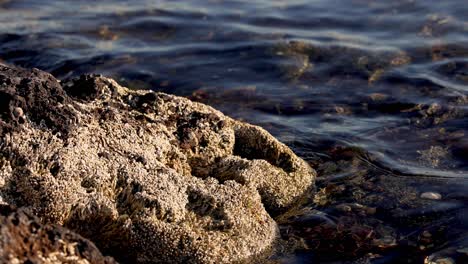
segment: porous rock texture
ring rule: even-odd
[[[104,257],[99,251],[93,243],[74,233],[59,226],[53,225],[43,225],[37,217],[29,214],[23,210],[14,208],[7,205],[0,205],[0,263],[66,263],[87,264],[91,263],[102,264],[108,264],[117,263],[110,257]]]
[[[216,263],[239,262],[258,257],[269,251],[278,234],[277,226],[271,216],[280,213],[293,204],[314,185],[315,172],[289,149],[261,128],[231,119],[211,107],[176,96],[148,91],[134,91],[121,86],[111,79],[99,76],[84,76],[62,84],[49,74],[36,69],[30,70],[0,64],[0,203],[21,207],[37,216],[45,223],[57,224],[70,229],[91,240],[106,254],[111,255],[121,262],[138,263]]]

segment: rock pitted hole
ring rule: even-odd
[[[193,149],[196,147],[204,147],[208,146],[209,139],[203,137],[203,134],[198,130],[202,130],[204,125],[208,124],[213,127],[213,129],[216,133],[222,125],[220,118],[213,114],[209,114],[198,112],[193,112],[186,118],[182,117],[177,120],[177,127],[176,134],[181,143],[180,142],[180,147],[186,149]]]
[[[3,216],[7,216],[14,212],[15,212],[15,208],[11,206],[3,204],[0,204],[0,215]]]
[[[10,106],[10,102],[14,100],[14,97],[10,94],[5,91],[1,91],[0,89],[0,115],[2,119],[9,119],[12,117],[11,112]],[[4,82],[3,84],[1,79],[0,81],[0,85],[4,85]]]
[[[174,203],[179,203],[184,200],[180,197],[184,195],[179,193],[177,197],[170,197],[174,195],[170,191],[170,186],[162,184],[158,181],[157,177],[168,177],[166,176],[150,174],[146,176],[155,180],[154,185],[144,185],[144,180],[140,179],[132,179],[128,173],[123,173],[117,183],[116,190],[117,188],[116,208],[120,215],[135,216],[139,214],[149,213],[151,216],[159,221],[167,223],[174,223],[180,216],[181,212],[178,208],[171,208],[171,206],[176,207]],[[168,197],[159,197],[163,195]]]
[[[216,158],[230,154],[232,147],[232,139],[228,135],[233,132],[226,125],[226,123],[221,115],[211,112],[193,111],[184,116],[175,116],[173,122],[176,129],[172,134],[178,139],[179,147],[186,155],[188,164],[191,170],[191,175],[200,178],[206,178],[210,176],[211,167],[216,166]]]
[[[141,108],[147,106],[151,106],[157,99],[157,97],[155,93],[147,93],[147,94],[137,97],[137,107]]]
[[[202,216],[206,216],[211,214],[216,206],[216,202],[214,198],[207,195],[205,195],[199,191],[189,188],[187,191],[188,196],[188,200],[187,209],[196,213],[197,215]]]
[[[145,206],[141,201],[137,201],[136,197],[134,196],[143,191],[143,187],[140,183],[131,181],[126,178],[119,177],[116,188],[120,190],[116,198],[117,202],[117,209],[120,214],[131,215],[135,214],[142,210]]]
[[[61,169],[61,167],[60,163],[56,162],[52,164],[49,170],[52,176],[56,177],[57,176]]]
[[[87,101],[91,101],[97,98],[103,91],[104,86],[106,85],[101,78],[96,78],[100,75],[81,75],[80,77],[69,81],[64,82],[66,83],[63,88],[67,93],[67,94],[76,99]]]
[[[186,209],[193,212],[197,215],[203,218],[208,218],[207,224],[203,228],[208,231],[213,230],[226,230],[232,228],[232,224],[230,223],[224,210],[222,205],[218,204],[212,196],[205,194],[198,190],[191,188],[187,189],[188,201]]]

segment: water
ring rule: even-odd
[[[194,0],[190,1],[105,0],[101,1],[77,0],[72,1],[0,0],[0,59],[23,66],[41,68],[63,79],[86,73],[99,73],[112,77],[128,87],[151,89],[182,95],[211,105],[234,117],[263,126],[307,160],[319,173],[316,195],[278,220],[286,243],[270,260],[285,263],[384,263],[407,262],[415,263],[449,257],[458,262],[467,261],[468,241],[468,163],[466,157],[468,149],[467,122],[468,96],[468,6],[464,0],[433,1],[413,0],[379,1],[375,0],[251,1]],[[442,200],[421,199],[423,192],[441,193]]]

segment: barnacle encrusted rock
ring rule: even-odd
[[[104,257],[99,251],[93,243],[74,233],[59,226],[53,225],[44,225],[35,217],[29,214],[23,210],[14,208],[7,205],[0,205],[0,263],[66,263],[87,264],[91,263],[102,264],[106,264],[117,263],[110,257]]]
[[[270,216],[284,211],[313,186],[315,172],[289,149],[261,128],[234,120],[208,106],[175,96],[147,91],[134,91],[120,86],[113,80],[98,76],[86,76],[61,84],[51,75],[35,69],[31,71],[4,65],[0,65],[0,183],[0,202],[26,208],[46,222],[63,225],[92,240],[104,252],[124,262],[221,263],[246,260],[267,253],[277,237],[277,225]]]

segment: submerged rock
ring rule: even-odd
[[[259,256],[268,252],[278,235],[278,228],[271,216],[286,210],[314,185],[315,171],[283,144],[279,142],[263,129],[234,120],[208,106],[175,96],[147,91],[133,91],[119,85],[113,80],[98,76],[83,76],[62,85],[51,75],[35,69],[31,71],[0,64],[0,132],[0,202],[26,208],[46,222],[65,226],[92,240],[105,253],[125,262],[176,262],[203,263],[240,261]]]
[[[441,200],[442,198],[441,194],[434,192],[425,192],[421,194],[420,197],[424,199],[433,200]]]
[[[103,256],[93,243],[74,233],[59,226],[51,225],[42,225],[38,219],[22,210],[18,210],[12,207],[0,204],[0,262],[5,263],[99,263],[103,264],[108,263],[116,263],[112,258]]]

